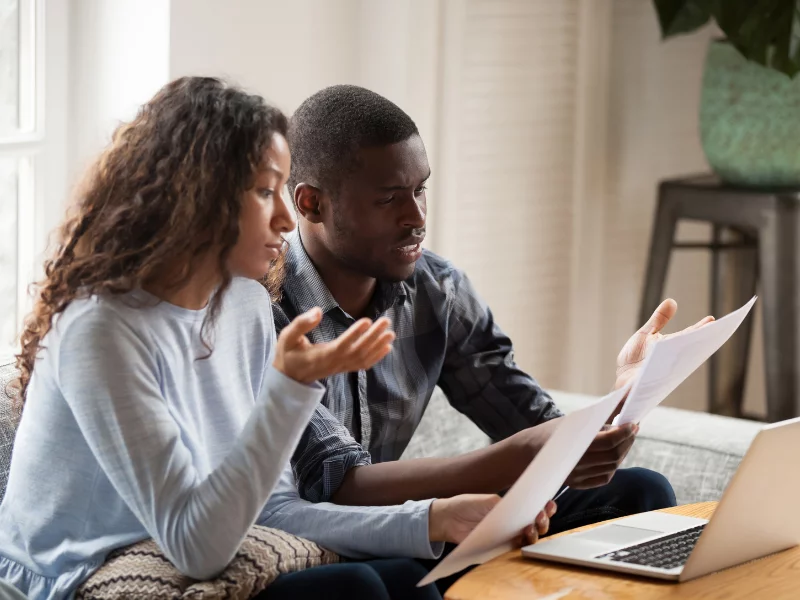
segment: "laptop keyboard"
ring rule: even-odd
[[[672,569],[684,565],[697,542],[706,524],[704,524],[699,526],[655,539],[650,541],[619,549],[609,553],[598,556],[596,558],[632,564],[667,569]]]

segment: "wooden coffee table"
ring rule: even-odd
[[[800,547],[798,547],[684,583],[674,583],[523,558],[519,550],[509,552],[476,568],[456,582],[446,593],[445,600],[529,600],[537,598],[544,600],[585,600],[687,598],[716,599],[759,599],[800,598]],[[663,512],[710,519],[716,505],[714,501],[668,509]],[[759,515],[743,515],[743,518],[757,519]],[[593,525],[573,531],[581,531],[597,525]]]

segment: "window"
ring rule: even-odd
[[[24,313],[30,308],[27,298],[27,286],[33,273],[34,229],[34,212],[37,202],[37,158],[44,146],[43,113],[43,95],[41,59],[42,38],[40,34],[42,17],[42,2],[35,0],[0,0],[0,363],[15,351],[17,334]]]

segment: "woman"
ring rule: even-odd
[[[261,510],[324,391],[318,380],[336,372],[368,368],[388,353],[393,336],[386,321],[360,321],[332,344],[312,346],[305,336],[321,319],[319,308],[299,316],[276,340],[268,294],[258,281],[269,272],[268,282],[275,286],[280,280],[272,266],[279,257],[283,235],[296,225],[283,193],[290,168],[285,116],[259,98],[209,78],[182,78],[164,87],[128,125],[120,126],[79,196],[75,215],[66,220],[55,256],[45,264],[45,277],[21,337],[19,399],[23,405],[5,498],[0,506],[0,577],[34,599],[68,598],[113,550],[151,536],[178,570],[197,579],[212,578],[226,567]],[[343,564],[302,579],[297,593],[389,597],[391,580],[374,569],[365,577],[362,565]],[[416,563],[402,561],[380,566],[404,582],[418,576]],[[430,585],[418,592],[420,598],[439,597]]]

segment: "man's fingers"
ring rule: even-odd
[[[658,307],[647,322],[641,327],[640,332],[648,334],[657,333],[670,321],[677,311],[677,303],[672,299],[665,299]]]
[[[715,321],[715,317],[711,315],[710,315],[703,318],[690,328],[691,330],[698,329],[703,326],[707,324]]]
[[[713,316],[706,316],[695,324],[680,331],[664,336],[666,338],[670,338],[685,334],[696,330],[716,320]]]
[[[571,487],[578,485],[585,481],[604,476],[609,476],[615,472],[617,468],[617,463],[606,463],[597,465],[582,467],[573,473],[573,480]]]
[[[576,474],[582,472],[588,469],[599,467],[615,466],[620,464],[624,460],[633,444],[634,440],[630,439],[624,443],[617,446],[612,449],[599,452],[592,452],[584,455],[575,470]]]
[[[639,427],[634,424],[631,423],[617,427],[613,426],[598,433],[591,444],[587,453],[611,450],[628,440],[636,435]]]
[[[635,436],[631,436],[609,449],[601,450],[590,450],[586,452],[579,462],[576,471],[597,466],[619,464],[622,462],[635,442]]]
[[[322,311],[319,307],[315,307],[304,313],[298,316],[287,325],[281,332],[280,337],[282,338],[292,346],[296,345],[299,339],[307,334],[319,324],[322,318]]]
[[[572,489],[582,490],[597,487],[608,484],[611,480],[619,465],[615,464],[606,464],[592,467],[588,467],[577,469],[570,475],[568,483]]]

